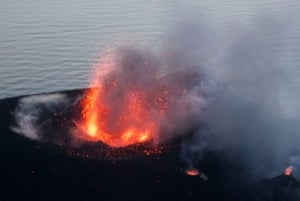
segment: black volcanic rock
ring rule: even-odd
[[[300,199],[300,183],[292,176],[281,175],[271,179],[265,179],[260,182],[255,186],[255,190],[253,191],[253,195],[252,199],[254,200],[263,201],[285,201],[283,200],[292,201],[299,201]]]

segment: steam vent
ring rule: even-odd
[[[75,90],[10,98],[0,100],[0,135],[1,193],[0,200],[80,200],[84,201],[103,200],[180,200],[208,200],[274,201],[278,200],[300,201],[300,183],[290,174],[285,174],[272,178],[253,181],[243,165],[224,156],[217,151],[208,151],[203,154],[203,158],[191,167],[180,159],[180,153],[183,137],[178,138],[160,143],[155,143],[155,137],[149,136],[156,128],[149,117],[143,113],[143,102],[140,108],[136,108],[136,116],[127,115],[139,120],[143,116],[148,123],[147,127],[137,127],[127,130],[119,123],[119,139],[114,139],[108,135],[111,131],[108,126],[100,125],[98,120],[84,117],[82,110],[82,101],[87,101],[83,97],[85,89]],[[86,111],[91,114],[94,109],[86,105]],[[103,109],[102,113],[105,117],[105,108],[98,108],[99,111]],[[122,116],[123,120],[126,121],[126,116]],[[86,122],[91,124],[86,126]],[[127,107],[131,107],[130,103]]]

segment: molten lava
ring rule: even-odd
[[[200,173],[198,169],[192,168],[191,169],[187,169],[186,172],[187,175],[192,176],[198,176]]]
[[[286,176],[291,176],[293,171],[293,167],[292,166],[288,166],[285,170],[285,172],[284,172]]]
[[[153,140],[159,131],[159,119],[162,119],[168,109],[167,96],[168,94],[164,88],[156,88],[152,90],[146,90],[142,87],[139,87],[137,83],[123,83],[117,79],[104,79],[104,81],[100,81],[97,87],[91,88],[87,90],[82,101],[82,117],[83,121],[79,124],[80,129],[83,130],[84,135],[80,136],[85,140],[92,141],[100,141],[112,147],[121,147]]]

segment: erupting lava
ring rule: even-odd
[[[293,167],[292,166],[288,166],[285,170],[285,172],[284,172],[286,176],[291,176],[293,171]]]
[[[167,135],[162,138],[157,136],[162,132],[167,133],[180,133],[178,122],[195,114],[194,101],[198,101],[200,98],[186,98],[194,95],[189,93],[194,84],[199,82],[200,76],[196,73],[192,71],[164,71],[151,59],[138,51],[126,49],[122,52],[121,50],[111,57],[110,56],[104,57],[103,61],[100,66],[96,66],[94,76],[91,83],[92,88],[87,89],[81,102],[82,112],[82,120],[77,124],[81,131],[80,137],[85,140],[92,141],[100,141],[112,147],[123,147],[134,144],[152,141],[156,142],[167,139]]]
[[[105,99],[105,95],[110,95],[103,92],[106,90],[100,87],[98,88],[92,88],[88,90],[83,102],[83,107],[84,129],[87,135],[86,138],[91,141],[101,141],[113,147],[122,147],[133,144],[145,142],[153,139],[154,134],[157,133],[157,125],[155,121],[152,117],[149,110],[147,101],[143,92],[136,90],[129,91],[121,103],[113,104],[108,103]],[[113,108],[115,107],[123,107],[121,108]]]
[[[121,65],[112,60],[108,66],[100,66],[108,70],[107,74],[103,73],[102,68],[97,68],[91,83],[94,87],[87,90],[81,102],[82,112],[82,121],[77,125],[83,132],[80,137],[85,140],[92,141],[100,141],[112,147],[124,147],[133,144],[147,142],[155,139],[160,130],[159,124],[168,110],[168,91],[166,86],[157,84],[157,75],[155,71],[151,75],[152,69],[146,69],[148,64],[144,62],[146,66],[140,68],[134,67],[135,62],[126,65],[126,61],[121,61]]]

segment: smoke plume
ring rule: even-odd
[[[290,73],[280,56],[286,51],[284,41],[285,32],[288,26],[267,18],[260,18],[260,23],[251,27],[242,27],[235,31],[231,36],[225,35],[221,41],[216,33],[209,34],[210,27],[202,26],[206,24],[188,23],[179,29],[172,40],[176,41],[176,47],[172,44],[170,49],[176,54],[171,58],[176,58],[174,63],[182,65],[186,64],[196,66],[195,71],[204,74],[202,89],[205,95],[206,106],[201,114],[200,128],[195,131],[192,138],[183,143],[181,158],[191,165],[196,164],[201,158],[204,151],[220,151],[224,156],[243,163],[256,176],[273,176],[281,172],[290,163],[296,164],[295,155],[299,154],[298,142],[300,137],[297,133],[296,123],[299,119],[291,119],[286,115],[284,106],[281,101],[280,95],[284,89],[288,87],[286,80]],[[205,57],[200,55],[204,52]],[[206,48],[210,53],[205,52]]]

